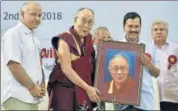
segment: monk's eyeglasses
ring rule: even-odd
[[[128,68],[124,66],[119,66],[121,67],[117,66],[112,66],[114,67],[111,67],[108,69],[114,73],[120,70],[122,72],[127,72],[128,70]]]
[[[91,26],[95,23],[94,22],[93,20],[88,20],[88,22],[85,18],[81,18],[80,20],[83,25],[88,24],[90,26]]]

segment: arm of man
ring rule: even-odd
[[[29,89],[30,89],[35,86],[34,82],[32,81],[23,68],[20,64],[14,61],[9,61],[9,63],[7,64],[10,70],[17,81],[24,86]]]
[[[25,71],[21,64],[22,62],[23,53],[22,52],[22,42],[20,38],[21,34],[20,36],[18,32],[17,31],[17,30],[13,32],[8,31],[10,32],[5,33],[5,35],[3,37],[3,47],[5,63],[8,67],[15,79],[21,84],[25,87],[28,88],[32,96],[37,97],[37,96],[42,97],[40,96],[41,92],[41,89],[35,85],[28,75]]]
[[[42,66],[41,70],[42,68],[42,81],[40,85],[40,86],[43,92],[43,96],[45,96],[46,86],[45,80],[45,76],[44,71]]]
[[[160,73],[160,69],[154,66],[151,62],[151,58],[145,54],[143,54],[141,58],[141,62],[149,69],[153,77],[154,76],[156,79],[158,77]]]
[[[9,61],[7,66],[8,66],[14,77],[18,82],[27,88],[28,88],[32,96],[36,97],[40,97],[40,98],[44,96],[44,93],[43,93],[41,88],[37,87],[27,74],[23,68],[19,63],[13,61]]]
[[[147,65],[149,66],[148,67],[153,77],[154,76],[156,79],[158,77],[160,73],[160,69],[159,69],[156,67],[151,63]]]
[[[69,79],[70,80],[75,84],[80,87],[86,91],[91,101],[98,102],[99,100],[98,94],[96,94],[100,92],[95,88],[90,86],[86,83],[86,82],[82,80],[78,74],[72,69],[71,60],[71,58],[68,44],[63,40],[59,40],[58,43],[58,48],[57,52],[61,63],[61,66],[62,70],[64,73]]]

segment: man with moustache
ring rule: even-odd
[[[129,65],[128,61],[123,55],[119,54],[116,55],[111,59],[109,63],[109,67],[108,68],[112,78],[112,80],[106,83],[105,84],[105,88],[108,94],[124,96],[129,96],[126,94],[130,94],[131,89],[132,89],[134,84],[132,79],[129,73]]]
[[[140,111],[145,110],[154,110],[154,103],[153,94],[154,96],[153,90],[153,86],[152,77],[158,77],[159,75],[160,70],[156,67],[153,64],[154,59],[153,57],[152,59],[147,55],[142,53],[141,62],[143,65],[142,86],[141,84],[141,97],[140,104],[139,106],[125,105],[121,105],[119,104],[115,106],[115,109],[118,110],[136,110]],[[123,27],[125,34],[125,38],[121,41],[126,42],[127,42],[135,44],[139,44],[144,43],[140,40],[139,36],[141,29],[141,18],[139,14],[135,12],[128,12],[124,17],[123,23]],[[146,45],[146,50],[145,48],[146,53],[150,54],[152,58],[153,56],[154,57],[153,48]]]
[[[41,21],[42,10],[39,4],[35,2],[26,2],[21,9],[20,14],[20,22],[16,25],[6,31],[2,39],[2,48],[5,66],[7,67],[4,72],[3,74],[7,79],[1,84],[5,85],[4,87],[8,88],[8,94],[3,94],[7,96],[3,101],[3,107],[8,110],[38,110],[38,103],[40,102],[40,98],[42,98],[45,94],[45,83],[44,74],[42,74],[42,69],[40,63],[39,48],[37,39],[35,35],[34,29],[36,29],[40,23]]]
[[[76,16],[74,20],[74,24],[68,31],[58,35],[57,36],[52,38],[52,44],[56,51],[56,64],[52,71],[50,75],[48,86],[48,91],[50,96],[51,102],[50,100],[49,108],[55,110],[92,110],[91,107],[91,101],[94,102],[99,102],[99,98],[100,92],[95,88],[91,86],[91,75],[93,71],[93,62],[94,58],[92,56],[92,52],[94,51],[93,46],[92,37],[90,33],[89,33],[92,28],[94,21],[94,13],[91,9],[87,8],[83,8],[79,9]]]
[[[155,51],[155,63],[158,64],[158,65],[161,70],[160,75],[158,78],[158,82],[160,99],[160,107],[161,111],[177,111],[178,109],[178,45],[167,40],[168,34],[168,24],[166,21],[160,20],[155,20],[152,24],[152,26],[151,31],[153,40],[153,44]]]

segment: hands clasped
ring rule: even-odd
[[[45,86],[46,85],[42,84],[40,86],[36,86],[36,85],[34,86],[30,89],[29,90],[31,95],[36,98],[41,98],[45,96],[45,90],[46,92],[45,87]]]

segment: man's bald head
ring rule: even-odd
[[[88,35],[90,32],[90,31],[92,28],[94,21],[94,13],[91,9],[87,8],[80,8],[77,12],[77,14],[75,18],[75,20],[74,27],[80,37],[84,37]]]
[[[122,65],[128,68],[129,68],[129,64],[127,59],[123,56],[119,54],[115,56],[110,60],[109,65]]]
[[[110,60],[109,65],[109,71],[113,80],[114,80],[114,82],[118,84],[123,83],[127,81],[129,77],[129,64],[127,59],[123,56],[119,54],[115,56]]]
[[[23,23],[30,29],[32,30],[33,29],[37,28],[37,27],[41,22],[41,17],[42,13],[41,6],[36,2],[26,2],[22,7],[20,13],[20,19],[22,22]]]
[[[31,10],[31,9],[38,8],[40,11],[41,9],[41,7],[39,3],[35,2],[27,2],[25,3],[24,3],[21,9],[21,12],[27,12]]]
[[[80,16],[82,14],[80,13],[87,12],[88,13],[89,11],[91,15],[92,14],[94,17],[94,13],[92,9],[88,8],[80,8],[77,12],[77,16]]]

